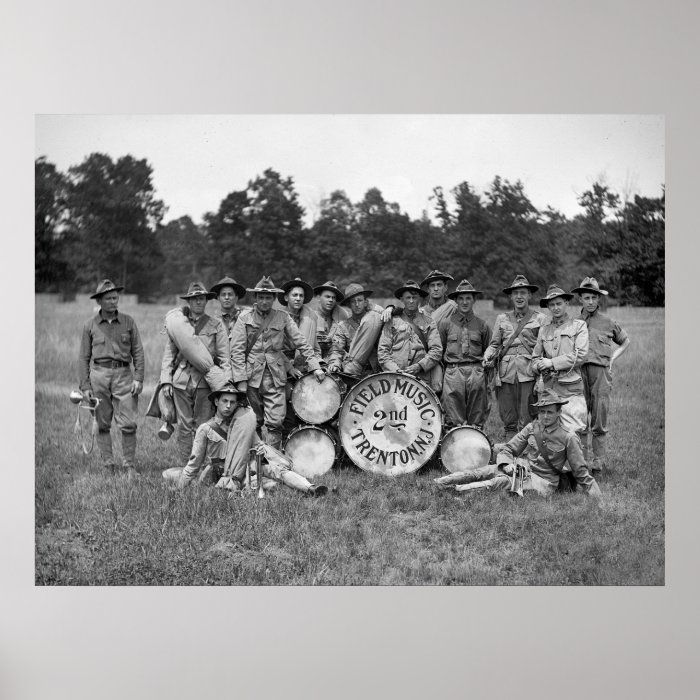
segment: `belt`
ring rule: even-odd
[[[481,364],[480,361],[476,360],[475,361],[471,361],[451,362],[446,362],[447,367],[456,367],[475,364]]]
[[[125,361],[108,359],[97,359],[92,361],[94,364],[102,367],[115,368],[127,367],[131,364]]]

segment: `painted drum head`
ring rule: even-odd
[[[471,470],[488,465],[491,459],[491,445],[486,435],[480,429],[469,426],[459,426],[447,431],[440,444],[440,458],[443,465],[448,471],[453,472]]]
[[[334,465],[337,454],[337,441],[330,430],[311,425],[296,427],[288,436],[284,446],[284,452],[293,461],[293,471],[302,475],[311,481],[329,471]]]
[[[310,373],[303,376],[297,381],[292,390],[291,401],[294,412],[303,422],[318,425],[331,421],[337,414],[340,408],[345,390],[345,385],[341,380],[329,375],[325,376],[323,382],[319,383],[314,374]]]
[[[436,395],[428,385],[414,376],[403,373],[383,372],[366,377],[348,390],[339,415],[339,422],[341,441],[347,455],[357,466],[366,471],[391,476],[414,472],[426,463],[438,447],[442,429],[442,410]]]

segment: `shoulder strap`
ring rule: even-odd
[[[542,435],[541,430],[539,425],[533,425],[533,434],[537,443],[540,453],[549,467],[554,471],[558,471],[553,465],[550,458],[548,453],[546,450],[542,441]]]
[[[249,353],[252,349],[260,336],[270,323],[272,316],[272,310],[263,320],[261,324],[253,334],[248,338],[247,347],[246,353]]]
[[[228,435],[227,431],[219,424],[215,420],[210,423],[211,428],[221,437],[225,440],[227,439]]]
[[[427,338],[424,332],[417,324],[412,321],[406,316],[402,314],[402,317],[416,332],[426,352],[428,351],[428,345]]]
[[[504,356],[510,348],[514,341],[520,334],[525,326],[532,316],[533,314],[531,308],[526,315],[521,319],[513,333],[504,344],[499,354],[499,358]]]

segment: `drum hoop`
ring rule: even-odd
[[[320,431],[329,437],[335,449],[337,449],[338,445],[337,441],[329,431],[321,425],[304,424],[296,427],[288,433],[285,443],[285,447],[289,441],[295,434],[312,430]]]

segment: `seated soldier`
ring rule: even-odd
[[[580,440],[576,433],[565,430],[561,422],[562,407],[567,401],[551,390],[545,390],[537,403],[533,404],[539,409],[537,419],[527,425],[501,449],[496,458],[497,463],[476,469],[457,472],[433,480],[442,488],[453,488],[459,492],[479,489],[496,490],[510,488],[514,464],[526,470],[522,490],[533,490],[545,497],[552,495],[559,485],[560,477],[570,470],[577,484],[587,495],[597,497],[602,496],[599,486],[588,470],[584,459]]]
[[[196,479],[204,469],[202,476],[211,473],[211,480],[216,486],[234,492],[242,491],[250,449],[254,447],[259,454],[263,454],[265,447],[256,432],[256,418],[251,408],[238,403],[245,398],[245,392],[239,391],[230,383],[221,389],[210,393],[209,398],[215,409],[215,416],[198,427],[194,440],[192,453],[186,466],[167,469],[163,473],[163,478],[182,489]],[[263,476],[284,482],[291,487],[315,496],[323,495],[328,491],[326,486],[315,486],[299,474],[292,471],[283,464],[263,465]]]

